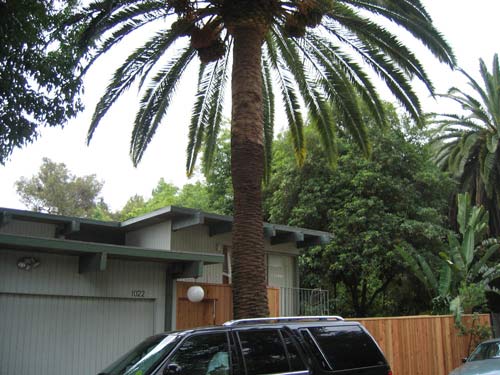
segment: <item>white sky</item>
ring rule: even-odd
[[[86,146],[86,134],[93,108],[105,88],[111,74],[127,54],[123,50],[95,66],[86,80],[84,101],[87,109],[63,128],[44,128],[38,140],[25,148],[16,150],[5,166],[0,166],[0,207],[25,208],[18,199],[14,184],[21,176],[30,177],[38,171],[44,156],[55,162],[63,162],[73,174],[80,175],[94,174],[105,183],[101,195],[114,211],[121,209],[130,196],[138,194],[148,197],[160,178],[180,186],[188,182],[185,173],[185,153],[190,114],[195,92],[196,72],[187,72],[194,80],[180,87],[164,122],[160,127],[138,167],[134,169],[128,153],[131,131],[139,97],[133,89],[117,103],[100,124],[90,145]],[[483,58],[489,67],[494,53],[499,52],[498,37],[500,33],[497,18],[500,13],[500,0],[422,0],[436,25],[453,47],[460,67],[477,77],[479,58]],[[452,84],[464,88],[464,78],[457,72],[453,72],[433,58],[416,43],[411,42],[424,64],[439,93],[444,93]],[[428,98],[427,92],[417,85],[425,111],[445,112],[447,103]],[[279,130],[284,127],[278,124]],[[387,96],[386,100],[394,100]]]

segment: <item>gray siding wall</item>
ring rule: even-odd
[[[109,259],[107,271],[78,274],[78,257],[61,255],[16,251],[0,250],[0,318],[0,374],[81,375],[95,374],[147,336],[164,331],[165,321],[166,265],[152,262],[137,262]],[[40,266],[29,271],[19,270],[16,263],[23,256],[34,256],[40,260]],[[139,291],[140,297],[134,297],[132,291]]]
[[[171,250],[171,222],[167,221],[134,231],[128,232],[126,235],[126,245],[156,249],[160,249]]]
[[[78,297],[65,297],[0,293],[0,335],[3,339],[0,343],[0,374],[33,375],[83,375],[96,374],[152,333],[153,327],[154,300],[142,300]]]
[[[209,237],[209,226],[200,225],[194,227],[183,229],[178,231],[172,232],[172,249],[176,251],[202,252],[209,253],[215,253],[222,254],[224,245],[231,245],[231,237],[229,234],[225,234]],[[204,266],[203,276],[197,279],[198,282],[211,283],[222,283],[222,274],[223,264],[218,264],[216,265],[208,265]],[[194,281],[194,279],[183,279],[183,281]]]
[[[67,296],[135,299],[132,295],[132,290],[139,290],[144,291],[144,299],[154,300],[155,309],[154,332],[162,332],[164,327],[165,292],[166,276],[165,265],[149,262],[133,262],[118,260],[108,260],[108,269],[104,272],[93,272],[82,274],[78,274],[78,257],[2,250],[0,254],[0,294],[29,294],[53,296]],[[17,260],[24,256],[34,256],[40,260],[40,267],[30,271],[25,271],[17,269]]]
[[[52,224],[33,222],[26,221],[12,220],[5,225],[0,227],[0,233],[18,235],[34,236],[47,238],[54,238],[56,229],[56,225]]]
[[[223,234],[210,237],[208,225],[199,225],[197,226],[172,232],[172,249],[181,251],[218,253],[222,254],[224,246],[231,246],[232,238],[230,233]],[[298,287],[295,266],[295,258],[299,255],[300,249],[297,249],[294,243],[287,243],[276,245],[271,245],[270,240],[266,238],[265,243],[265,250],[268,257],[275,257],[272,259],[279,259],[283,270],[283,276],[279,276],[273,277],[273,272],[268,261],[268,276],[269,284],[275,286]],[[204,275],[195,281],[210,283],[221,283],[223,266],[221,265],[204,266]],[[194,279],[184,279],[181,281],[194,281]],[[277,277],[280,280],[279,285]]]

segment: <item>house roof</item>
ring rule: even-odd
[[[205,225],[209,227],[209,235],[213,236],[224,233],[231,232],[233,220],[232,216],[227,216],[203,212],[199,210],[174,206],[166,207],[122,222],[112,221],[103,221],[33,212],[29,211],[5,208],[0,208],[0,226],[11,218],[20,220],[50,223],[59,225],[61,233],[76,232],[82,227],[92,231],[110,235],[118,235],[169,220],[172,220],[172,230],[176,231],[198,225]],[[267,223],[263,223],[264,236],[270,239],[271,245],[294,241],[299,248],[313,245],[324,244],[330,241],[332,237],[331,233],[303,228]]]
[[[64,239],[46,238],[7,234],[0,233],[0,248],[5,247],[14,250],[42,250],[49,253],[54,253],[66,255],[87,255],[106,253],[108,258],[121,259],[128,259],[140,261],[172,262],[179,261],[200,261],[206,264],[214,264],[223,262],[223,255],[198,252],[175,251],[128,246],[78,241]]]

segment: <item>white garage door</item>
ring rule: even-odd
[[[91,375],[96,374],[123,353],[154,332],[154,300],[43,296],[33,295],[0,294],[0,375]]]

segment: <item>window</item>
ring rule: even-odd
[[[230,375],[230,367],[229,348],[227,340],[227,335],[224,333],[198,334],[185,340],[169,361],[170,364],[175,364],[180,367],[180,375]]]
[[[248,331],[240,331],[238,334],[243,355],[247,374],[252,375],[280,373],[290,371],[290,368],[282,338],[278,330],[250,330]]]
[[[488,359],[500,358],[500,342],[492,342],[488,343],[484,343],[479,345],[471,355],[468,362],[483,360]]]
[[[168,336],[160,335],[152,336],[144,341],[127,353],[121,357],[115,362],[102,371],[103,374],[114,375],[150,374],[160,362],[175,346],[178,340],[177,336],[173,334]]]
[[[320,327],[308,328],[319,345],[329,363],[334,370],[340,370],[381,365],[386,365],[385,360],[381,352],[371,338],[358,326],[340,326],[336,327]]]
[[[231,275],[232,271],[231,264],[232,259],[231,254],[232,256],[232,251],[230,247],[228,246],[223,246],[224,261],[223,266],[223,284],[231,284]]]
[[[307,369],[299,354],[298,350],[291,337],[287,332],[282,331],[283,340],[284,340],[286,347],[290,363],[290,371],[299,371]]]

